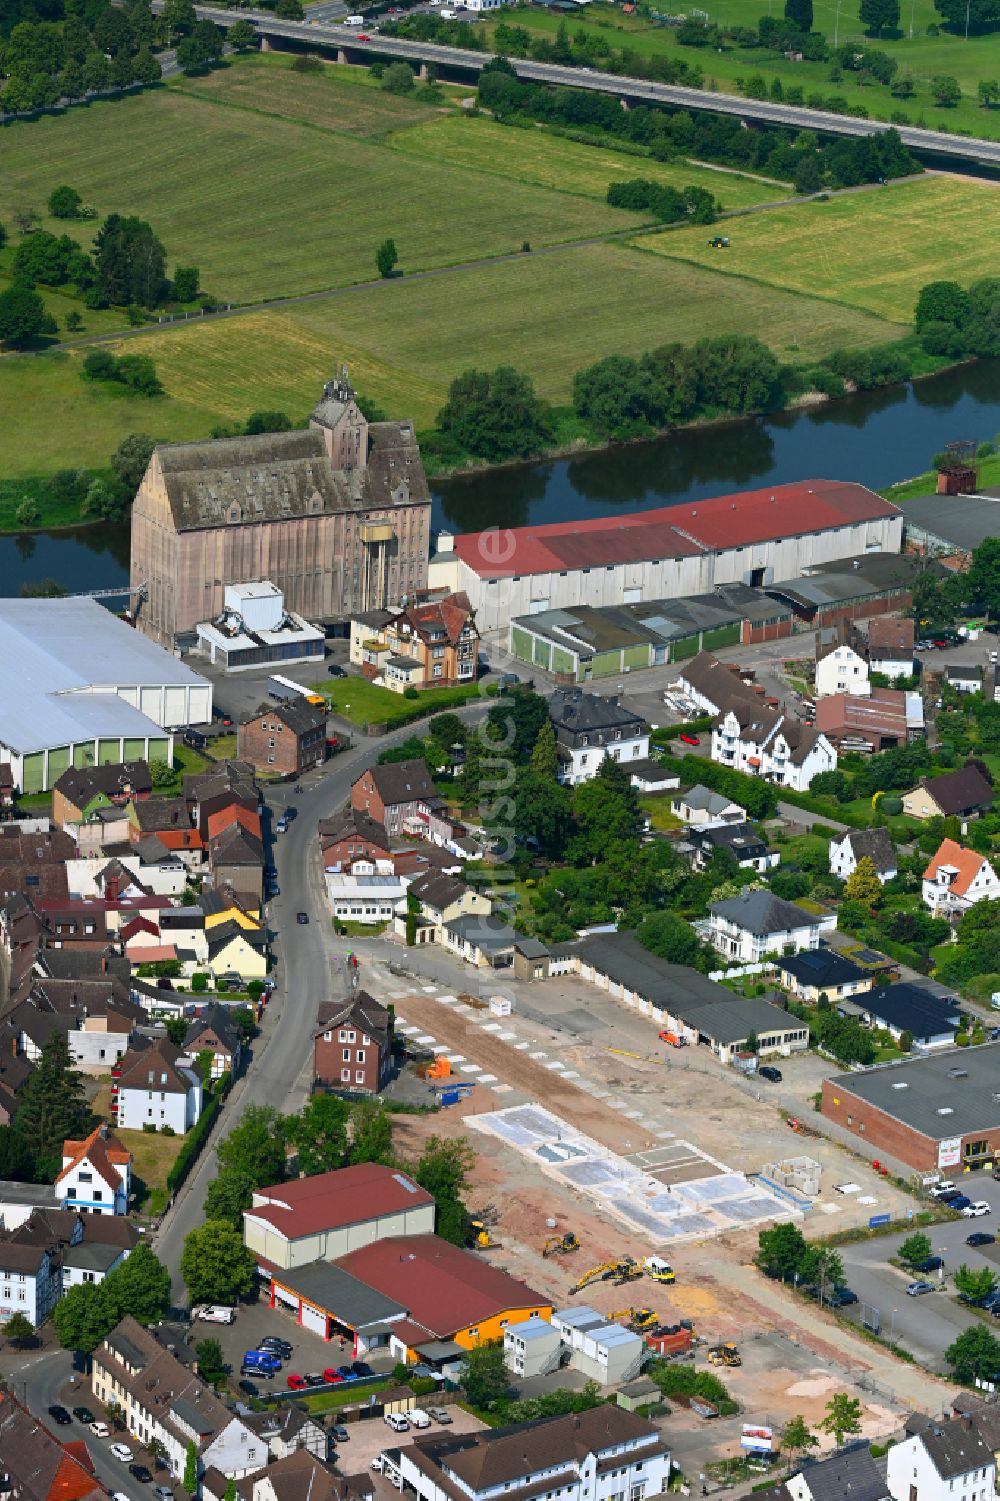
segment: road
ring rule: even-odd
[[[215,1143],[237,1123],[250,1102],[290,1113],[304,1105],[312,1081],[307,1069],[309,1041],[319,999],[332,994],[331,971],[344,961],[344,945],[333,938],[321,879],[315,835],[317,819],[338,809],[348,798],[351,784],[384,750],[415,733],[412,725],[375,740],[357,736],[357,743],[301,782],[304,791],[298,796],[287,785],[268,799],[269,817],[276,820],[284,806],[294,805],[297,813],[286,834],[273,840],[273,853],[281,894],[268,905],[269,924],[275,933],[277,991],[267,1008],[250,1067],[234,1086],[209,1145],[163,1221],[153,1246],[171,1274],[174,1301],[182,1304],[185,1294],[178,1266],[185,1236],[202,1223],[204,1195],[217,1170]],[[493,701],[484,699],[457,711],[468,724],[481,721]],[[310,923],[299,927],[295,918],[299,910],[310,914]]]
[[[865,137],[896,129],[907,147],[963,162],[1000,165],[1000,142],[905,126],[897,126],[767,101],[752,101],[739,96],[618,76],[582,67],[570,67],[519,59],[511,61],[521,79],[610,93],[622,99],[713,111],[762,122],[850,137]],[[368,34],[365,41],[360,40],[357,28],[321,23],[284,21],[267,12],[243,10],[237,12],[196,4],[196,13],[227,29],[239,18],[253,21],[261,34],[271,38],[334,47],[372,56],[396,57],[420,64],[430,63],[478,74],[491,57],[490,53]],[[163,0],[154,0],[153,11],[162,9]]]

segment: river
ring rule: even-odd
[[[905,387],[896,387],[772,416],[677,432],[665,439],[559,460],[476,473],[434,484],[433,526],[464,531],[575,519],[679,503],[730,491],[811,478],[855,480],[877,489],[926,470],[934,453],[952,440],[992,440],[1000,429],[1000,360],[967,365]],[[128,534],[120,527],[101,526],[62,532],[0,537],[0,595],[18,595],[23,584],[53,578],[73,593],[124,585],[128,577]]]

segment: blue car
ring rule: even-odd
[[[277,1356],[266,1351],[254,1350],[246,1351],[243,1357],[241,1367],[241,1376],[256,1374],[271,1377],[282,1370],[282,1362]]]
[[[961,1194],[954,1198],[949,1200],[947,1204],[947,1208],[957,1211],[961,1211],[970,1206],[972,1202],[968,1196]]]

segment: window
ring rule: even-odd
[[[364,1064],[366,1055],[364,1050],[358,1050],[356,1056],[356,1060],[358,1064]]]
[[[356,1070],[355,1078],[357,1083],[365,1083],[365,1074],[363,1069]]]
[[[341,1074],[341,1081],[346,1083],[350,1083],[350,1069],[342,1069]]]
[[[342,1051],[343,1061],[349,1062],[351,1057],[351,1052],[349,1048],[344,1048]]]

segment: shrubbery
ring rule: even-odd
[[[156,374],[155,366],[151,358],[141,355],[127,355],[116,357],[103,347],[88,352],[84,359],[80,378],[94,382],[114,382],[122,384],[139,395],[150,397],[163,394],[163,388]]]

